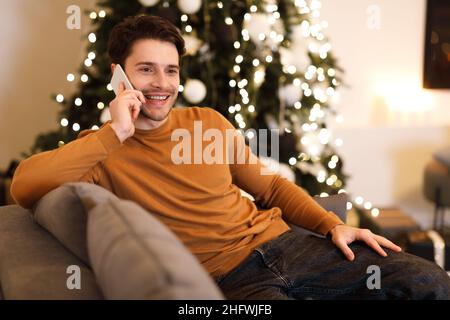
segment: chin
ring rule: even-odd
[[[150,109],[150,112],[147,106],[141,111],[141,115],[146,118],[155,121],[161,121],[167,118],[167,117],[170,112],[172,107],[171,106],[167,107],[159,109]]]

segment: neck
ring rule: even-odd
[[[168,117],[166,117],[166,118],[160,121],[158,121],[146,118],[140,119],[142,118],[138,118],[135,123],[135,126],[137,129],[148,130],[156,129],[157,128],[164,124],[168,119]]]

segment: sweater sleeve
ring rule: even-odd
[[[281,209],[283,218],[287,221],[314,232],[325,235],[334,227],[344,223],[336,214],[321,207],[305,190],[270,170],[265,165],[260,162],[258,158],[245,143],[244,137],[238,133],[230,122],[220,115],[223,124],[227,130],[234,130],[234,141],[228,148],[229,155],[228,160],[233,183],[253,196],[256,202],[266,208],[278,207]]]
[[[98,171],[100,163],[107,158],[108,154],[122,145],[115,133],[108,122],[97,130],[86,130],[81,132],[77,139],[57,149],[36,154],[20,162],[13,177],[11,187],[11,194],[14,200],[20,205],[25,208],[30,208],[43,196],[50,191],[65,183],[69,182],[84,181],[94,183],[98,180]]]

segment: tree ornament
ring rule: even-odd
[[[197,53],[200,47],[202,46],[203,42],[196,37],[191,35],[183,35],[184,41],[185,39],[186,54],[188,55],[195,56]]]
[[[105,107],[107,108],[104,108],[101,114],[100,119],[101,123],[105,123],[110,120],[111,120],[111,116],[109,111],[109,107]]]
[[[181,11],[187,14],[193,14],[197,12],[200,9],[202,2],[201,0],[178,0],[177,4]]]
[[[286,105],[291,106],[301,99],[302,91],[300,87],[292,84],[290,84],[279,88],[279,98],[285,101]]]
[[[202,101],[206,96],[206,91],[207,93],[206,87],[203,82],[197,79],[188,79],[184,87],[183,96],[190,102],[194,104],[196,104]]]
[[[139,0],[140,3],[144,6],[149,7],[153,6],[159,2],[159,0]]]

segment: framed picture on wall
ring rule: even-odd
[[[450,0],[427,0],[426,24],[425,47],[423,81],[424,88],[435,89],[450,89]]]

